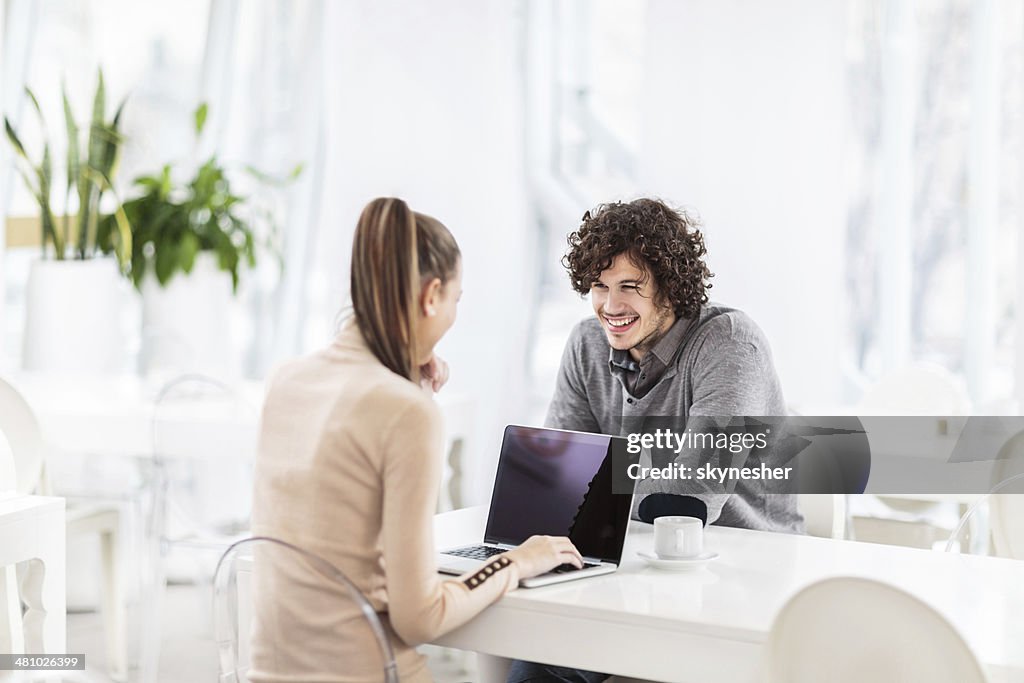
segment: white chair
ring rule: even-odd
[[[459,509],[465,507],[464,492],[465,456],[470,450],[468,445],[471,441],[474,428],[475,404],[468,395],[452,394],[442,392],[436,399],[444,417],[445,437],[445,461],[438,501],[437,512]]]
[[[1024,560],[1024,476],[1016,474],[1012,490],[1008,486],[990,496],[990,521],[995,552],[997,556]]]
[[[253,537],[236,542],[221,557],[214,574],[214,629],[219,655],[219,682],[246,683],[252,664],[274,670],[261,672],[296,680],[320,680],[319,674],[329,673],[333,677],[350,673],[355,677],[378,677],[387,683],[399,683],[397,667],[387,632],[371,604],[345,575],[325,559],[285,541],[268,537]],[[352,636],[350,641],[332,640],[330,636],[337,628]],[[258,649],[257,661],[250,660],[250,637]]]
[[[804,518],[806,533],[813,536],[836,539],[845,539],[847,535],[847,497],[842,494],[798,494],[797,500],[798,508]]]
[[[834,577],[815,583],[801,590],[784,605],[773,623],[766,646],[765,680],[771,683],[859,683],[863,681],[913,683],[984,683],[985,677],[977,659],[961,636],[943,616],[914,596],[898,588],[870,579],[851,577]]]
[[[964,382],[941,366],[925,363],[916,363],[887,373],[866,389],[857,405],[857,414],[867,416],[956,416],[969,415],[973,408]],[[958,512],[953,511],[943,514],[950,504],[916,499],[909,499],[891,496],[866,496],[851,505],[851,536],[856,539],[930,549],[934,544],[947,537]]]
[[[1000,450],[998,457],[999,465],[996,476],[998,481],[988,495],[989,505],[989,520],[994,550],[998,556],[1019,559],[1024,559],[1024,431],[1009,439]]]
[[[8,491],[0,497],[0,589],[0,650],[11,654],[67,652],[66,635],[66,541],[65,502],[62,498],[12,494]],[[11,484],[9,480],[0,483],[5,489]],[[10,676],[0,676],[1,680],[8,680]],[[8,456],[0,453],[0,460]]]
[[[883,416],[942,416],[967,415],[971,413],[971,402],[963,381],[942,367],[925,363],[918,363],[887,373],[866,389],[857,405],[857,414]]]
[[[24,652],[21,606],[16,572],[13,567],[4,567],[0,572],[0,651],[12,653]],[[13,455],[9,446],[6,450],[0,442],[0,500],[15,495],[17,491],[17,479]],[[1,426],[0,437],[6,436]]]
[[[0,430],[7,441],[10,453],[13,458],[14,490],[23,493],[34,493],[43,480],[43,471],[45,448],[37,418],[28,403],[12,385],[0,379]]]
[[[120,535],[121,517],[119,508],[94,503],[90,505],[68,506],[66,514],[66,534],[68,538],[88,534],[97,534],[100,538],[103,573],[103,596],[101,609],[106,634],[108,671],[113,680],[124,681],[127,673],[125,606],[123,587],[120,572]],[[13,459],[16,491],[23,494],[50,494],[45,470],[45,445],[37,418],[28,403],[12,385],[0,379],[0,431],[6,438]],[[0,589],[6,596],[0,603],[5,603],[6,613],[3,618],[8,630],[15,633],[20,623],[20,603],[10,596],[17,595],[17,580],[12,566],[5,570]]]

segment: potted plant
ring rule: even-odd
[[[19,173],[38,204],[41,233],[41,257],[32,263],[26,290],[26,316],[22,365],[29,370],[72,372],[117,370],[123,360],[122,336],[119,332],[121,287],[118,269],[126,270],[131,252],[131,234],[128,220],[113,188],[123,138],[119,128],[125,101],[121,102],[111,119],[107,119],[105,83],[99,70],[91,117],[86,131],[79,130],[65,89],[62,85],[64,123],[67,139],[64,173],[57,177],[47,127],[36,95],[26,87],[26,92],[42,131],[42,152],[33,159],[12,123],[4,117],[5,133],[15,152]],[[104,236],[100,236],[101,206],[112,199],[113,206]],[[50,201],[63,190],[63,215],[59,217]]]
[[[166,163],[158,173],[137,177],[132,183],[139,194],[123,204],[132,231],[130,277],[143,298],[143,347],[140,367],[144,372],[170,367],[180,371],[201,371],[221,376],[236,375],[240,370],[240,360],[234,352],[230,324],[233,296],[238,291],[241,269],[256,267],[258,242],[253,223],[257,210],[252,201],[234,190],[227,170],[215,155],[200,164],[191,179],[177,183],[172,165]],[[204,103],[194,113],[196,138],[202,134],[208,110]],[[117,215],[105,217],[100,226],[101,239],[117,230]],[[248,169],[265,182],[273,182],[272,178]]]

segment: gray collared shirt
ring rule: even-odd
[[[628,350],[610,349],[609,364],[612,373],[618,375],[632,396],[642,399],[661,378],[683,348],[683,341],[690,327],[691,319],[678,318],[674,323],[639,362],[633,359]]]

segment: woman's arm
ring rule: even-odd
[[[442,579],[437,572],[433,525],[442,464],[443,426],[440,411],[431,400],[412,402],[393,422],[387,434],[381,435],[384,449],[382,541],[391,624],[402,639],[410,645],[429,641],[466,622],[519,583],[519,567],[504,556],[492,559],[488,571],[470,573],[456,579]]]

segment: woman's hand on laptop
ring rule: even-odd
[[[542,536],[536,535],[529,538],[517,547],[504,554],[517,564],[520,578],[528,578],[542,574],[549,571],[562,564],[571,564],[579,568],[583,567],[583,558],[571,541],[566,537]]]

